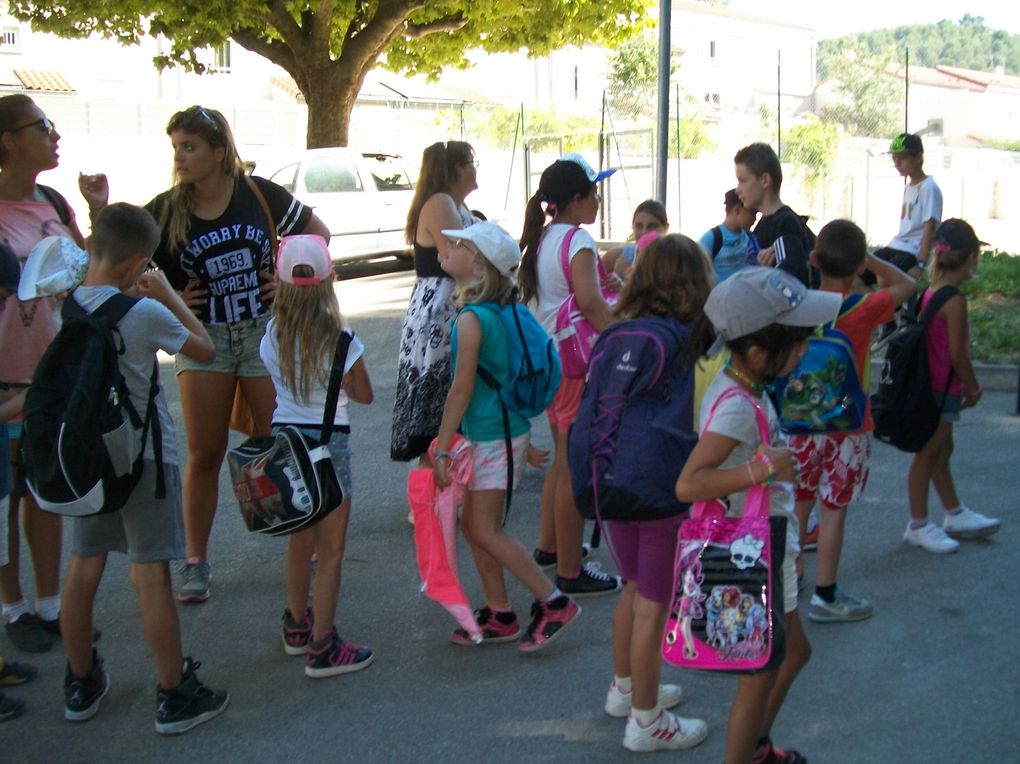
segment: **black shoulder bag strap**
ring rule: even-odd
[[[942,307],[951,299],[959,293],[959,289],[951,285],[945,285],[937,290],[929,300],[923,311],[919,313],[918,322],[926,327]],[[943,392],[942,406],[940,406],[940,412],[944,408],[949,389],[954,375],[954,370],[951,363]],[[920,308],[920,299],[917,306]]]
[[[723,238],[721,226],[716,226],[712,229],[713,241],[711,259],[714,261],[720,252],[723,245]]]
[[[320,434],[320,445],[328,444],[334,429],[334,421],[347,357],[353,336],[342,329],[337,343],[330,371],[326,400]]]

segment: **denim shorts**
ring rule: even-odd
[[[337,430],[333,430],[328,446],[332,463],[339,479],[345,500],[353,498],[353,489],[351,465],[351,449],[349,443],[349,433]],[[321,435],[321,428],[317,426],[303,427],[303,426],[296,427],[308,441],[309,445],[319,442]],[[281,425],[274,425],[272,430],[274,434],[279,431]]]
[[[202,371],[234,374],[239,377],[264,377],[270,375],[262,361],[259,353],[260,345],[269,317],[265,316],[257,319],[248,319],[232,324],[203,324],[213,343],[215,350],[215,356],[211,362],[200,362],[189,358],[182,353],[178,353],[175,358],[175,373],[179,374],[185,371]]]
[[[963,400],[963,396],[952,394],[934,393],[935,402],[940,406],[942,412],[941,417],[941,421],[955,422],[960,420],[960,414]]]

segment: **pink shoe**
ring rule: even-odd
[[[532,606],[532,620],[524,635],[519,642],[519,650],[523,652],[532,652],[540,649],[557,637],[569,626],[575,622],[581,612],[580,608],[569,596],[561,595],[550,602],[536,601]]]

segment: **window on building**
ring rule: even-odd
[[[19,46],[19,29],[16,27],[3,27],[0,31],[0,51],[4,51],[8,52],[17,50]]]
[[[718,107],[721,103],[721,98],[719,93],[709,93],[707,91],[704,95],[704,103],[714,107]]]
[[[710,58],[715,59],[717,50],[716,47],[716,41],[712,40],[709,45],[709,52]]]
[[[215,71],[229,72],[231,68],[230,41],[228,40],[214,48],[214,60],[213,67]]]

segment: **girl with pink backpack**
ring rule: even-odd
[[[606,298],[622,285],[618,277],[607,274],[601,264],[594,239],[580,226],[593,224],[599,212],[598,184],[614,171],[596,172],[579,154],[569,154],[547,166],[541,176],[538,190],[527,204],[521,241],[522,255],[518,278],[522,301],[531,305],[533,313],[548,333],[557,340],[564,372],[560,387],[547,412],[554,445],[554,459],[542,490],[540,533],[534,559],[544,567],[556,566],[556,587],[572,596],[589,596],[617,592],[622,586],[619,577],[606,575],[591,563],[582,566],[584,522],[574,503],[567,460],[567,436],[570,425],[576,417],[584,384],[586,354],[599,332],[613,322],[612,309]],[[558,322],[561,311],[565,318]]]

